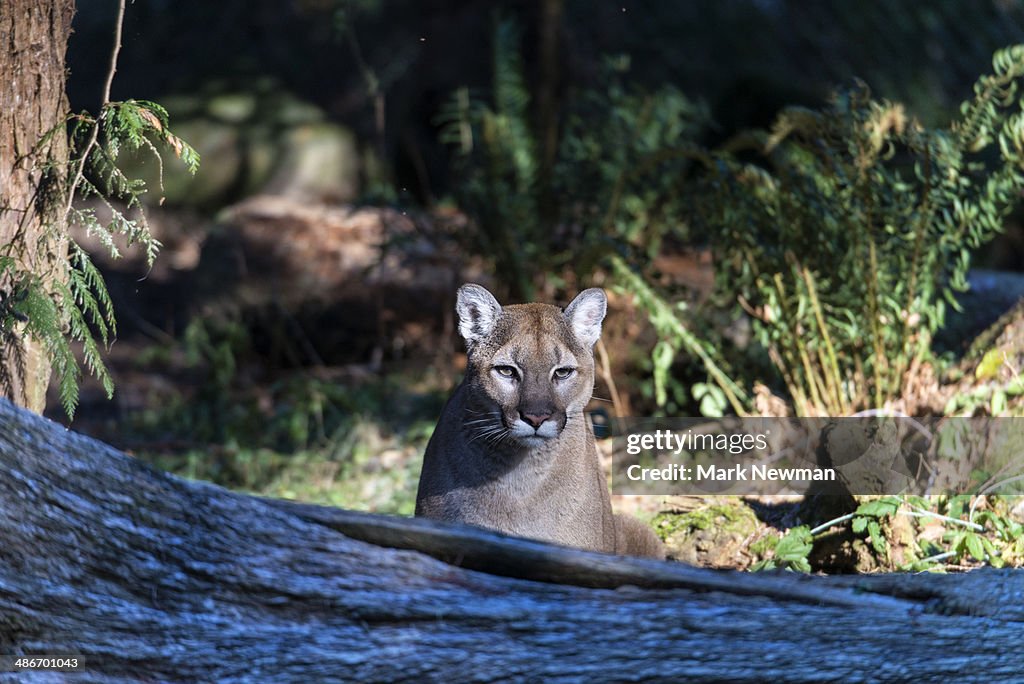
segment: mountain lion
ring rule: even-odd
[[[465,378],[447,403],[426,449],[417,497],[416,516],[473,524],[511,534],[609,553],[664,557],[663,546],[651,529],[633,517],[613,514],[606,480],[600,466],[591,427],[584,410],[591,397],[594,381],[593,348],[600,335],[607,304],[603,290],[586,289],[563,311],[555,306],[535,303],[502,307],[489,291],[476,284],[465,284],[458,290],[456,310],[469,355]]]

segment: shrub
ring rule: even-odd
[[[696,230],[708,234],[714,254],[717,293],[751,316],[755,336],[781,375],[800,415],[843,415],[871,406],[881,407],[897,397],[906,374],[930,358],[931,337],[943,323],[947,305],[957,307],[955,294],[964,290],[972,251],[995,236],[1024,187],[1024,119],[1017,91],[1024,72],[1024,46],[1015,46],[994,55],[994,73],[978,80],[973,98],[962,105],[960,119],[943,129],[927,129],[896,103],[874,100],[863,84],[836,94],[828,106],[818,111],[796,108],[782,111],[771,131],[746,134],[709,155],[710,161],[692,193]],[[733,391],[732,384],[713,372],[712,379],[725,391]],[[665,307],[647,306],[652,315],[663,315]]]

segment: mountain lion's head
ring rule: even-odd
[[[607,306],[605,294],[599,289],[589,289],[580,293],[564,311],[552,305],[534,303],[502,307],[489,291],[479,285],[467,284],[459,288],[456,305],[460,332],[468,348],[467,382],[470,390],[467,405],[466,430],[470,440],[495,448],[536,447],[560,436],[569,421],[585,421],[583,411],[591,396],[594,383],[593,348],[599,337]]]

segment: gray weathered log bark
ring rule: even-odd
[[[587,553],[466,528],[254,498],[159,473],[112,448],[0,401],[0,654],[80,654],[85,662],[84,681],[437,681],[552,680],[825,681],[1009,681],[1024,676],[1020,636],[1024,627],[1024,573],[983,571],[957,576],[815,577],[706,571],[676,564]]]

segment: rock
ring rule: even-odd
[[[825,426],[817,452],[819,466],[834,468],[838,476],[839,491],[855,495],[884,494],[904,491],[914,483],[904,462],[903,440],[907,425],[893,419],[877,418],[867,418],[859,420],[838,420]]]
[[[1014,308],[1024,295],[1024,274],[980,269],[972,269],[968,274],[969,290],[957,296],[962,311],[948,310],[945,326],[935,335],[936,348],[952,350],[958,354],[966,352],[969,358],[978,352],[978,340],[982,342],[988,338],[998,319]],[[969,350],[967,345],[977,338]],[[988,349],[981,349],[982,355]]]
[[[270,179],[261,191],[265,194],[278,195],[306,201],[351,202],[359,196],[360,155],[354,135],[345,128],[330,123],[315,123],[295,128],[287,132],[281,142],[282,153]]]
[[[669,557],[690,564],[709,567],[744,567],[747,563],[743,556],[749,543],[761,526],[753,510],[742,500],[736,497],[671,497],[666,502],[666,507],[654,520],[654,528],[666,545]]]
[[[361,191],[360,178],[364,171],[359,144],[353,133],[346,128],[327,121],[324,112],[314,105],[303,101],[278,88],[267,88],[259,92],[245,93],[235,92],[219,93],[204,100],[186,97],[167,98],[171,129],[200,153],[200,169],[194,177],[171,154],[165,154],[162,169],[163,191],[160,190],[160,165],[149,150],[122,155],[119,164],[130,178],[143,178],[152,192],[146,200],[155,205],[158,199],[165,198],[168,205],[216,210],[253,193],[282,195],[305,201],[338,203],[355,201]]]

